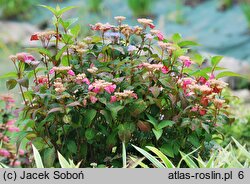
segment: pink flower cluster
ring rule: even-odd
[[[185,67],[190,67],[190,66],[192,63],[191,59],[189,58],[191,57],[185,56],[180,56],[179,59],[181,61]]]
[[[104,89],[107,93],[109,93],[110,94],[114,92],[116,88],[116,85],[109,82],[107,82],[103,80],[96,80],[91,84],[90,84],[88,89],[90,90],[88,91],[91,91],[97,94],[103,92]]]
[[[201,77],[196,80],[191,78],[185,78],[179,79],[178,83],[181,87],[182,88],[184,93],[187,97],[192,96],[193,96],[197,103],[192,107],[191,111],[200,113],[200,115],[205,115],[207,111],[207,106],[208,108],[209,104],[213,104],[215,108],[220,109],[224,107],[227,108],[227,104],[226,106],[225,101],[226,100],[220,99],[220,94],[222,91],[228,84],[220,80],[215,79],[211,79],[207,80],[205,78]]]

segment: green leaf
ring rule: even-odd
[[[175,33],[172,37],[172,39],[174,43],[178,43],[182,38],[182,37],[179,33]]]
[[[161,148],[160,147],[160,151],[161,151],[166,155],[170,157],[174,158],[174,155],[173,150],[170,144],[163,144]]]
[[[112,117],[109,111],[105,110],[101,110],[100,113],[104,116],[106,121],[110,124],[112,123]]]
[[[128,167],[131,168],[136,168],[138,165],[142,167],[143,168],[149,168],[147,165],[142,162],[145,158],[146,157],[140,158],[135,158],[131,156],[129,157],[134,163],[130,166]]]
[[[22,86],[26,88],[29,88],[29,79],[28,78],[24,78],[22,79],[18,79],[17,82]]]
[[[75,25],[72,29],[70,29],[71,34],[76,38],[79,34],[81,29],[81,28],[80,24]]]
[[[138,100],[134,102],[130,105],[129,106],[129,110],[132,116],[137,117],[140,113],[144,112],[147,107],[147,105],[145,101],[141,99]]]
[[[49,10],[50,11],[55,15],[56,15],[56,9],[53,8],[49,6],[43,5],[37,5],[40,6]]]
[[[167,168],[175,168],[175,166],[173,164],[161,151],[154,147],[148,146],[145,147],[147,148],[158,156],[162,161]]]
[[[198,168],[198,167],[195,163],[191,158],[191,157],[188,156],[190,155],[187,155],[184,153],[180,151],[180,153],[182,157],[182,158],[186,163],[189,167],[190,168]]]
[[[62,55],[66,50],[68,47],[66,44],[57,54],[55,58],[57,62],[59,60]]]
[[[153,128],[154,129],[152,129],[155,136],[158,141],[162,135],[163,131],[162,129],[157,130]]]
[[[61,152],[58,152],[58,156],[59,162],[61,166],[61,168],[72,168],[68,161],[59,153]]]
[[[123,164],[123,168],[126,168],[126,159],[127,161],[126,149],[125,142],[122,142],[122,156]]]
[[[63,27],[63,28],[67,30],[71,25],[78,21],[78,18],[73,18],[65,20],[64,21],[61,17],[59,20],[59,21]]]
[[[0,162],[0,168],[10,168],[4,164]]]
[[[232,138],[236,145],[238,147],[242,154],[244,154],[244,156],[246,156],[249,161],[250,159],[250,152],[246,150],[247,149],[243,147],[236,139],[232,137]]]
[[[193,61],[199,65],[200,66],[201,66],[204,60],[202,56],[203,55],[198,54],[194,54],[193,58],[192,56],[192,61]]]
[[[193,41],[182,41],[177,44],[181,47],[191,46],[195,46],[199,45],[199,44]]]
[[[112,118],[115,120],[117,119],[118,113],[118,112],[124,108],[124,106],[119,105],[115,103],[110,104],[109,102],[106,106],[110,111],[111,113]]]
[[[225,71],[220,73],[216,76],[216,80],[217,79],[224,77],[244,77],[242,75],[229,71]]]
[[[85,132],[85,136],[87,140],[91,140],[94,139],[94,138],[96,134],[94,129],[90,128],[88,128]]]
[[[11,79],[7,81],[6,82],[6,86],[8,90],[10,90],[14,88],[15,88],[16,84],[17,86],[17,81],[15,79]]]
[[[222,60],[223,56],[215,56],[211,58],[211,62],[213,67],[217,66],[220,61]]]
[[[48,148],[44,151],[44,155],[43,162],[46,168],[50,168],[54,166],[53,165],[55,160],[55,150],[53,146],[52,148]]]
[[[160,168],[165,168],[165,166],[152,155],[148,152],[134,145],[132,145],[133,147],[143,155],[149,160],[150,160],[155,167]]]
[[[193,145],[196,147],[199,147],[200,145],[200,143],[198,138],[194,133],[188,136],[188,141]]]
[[[35,162],[37,168],[44,168],[42,160],[40,155],[38,151],[34,145],[32,144],[33,153]]]
[[[77,146],[75,142],[76,141],[70,140],[68,141],[67,142],[67,148],[71,153],[75,153],[76,155],[77,151]]]
[[[156,129],[158,122],[155,118],[148,114],[146,114],[149,119],[148,121],[147,119],[148,122],[152,124]]]
[[[10,72],[5,74],[0,76],[0,79],[12,78],[16,78],[17,77],[17,73],[15,72]]]
[[[90,125],[95,117],[97,113],[98,112],[94,109],[87,109],[83,120],[84,126],[86,127],[90,126]]]
[[[77,6],[70,6],[63,8],[58,11],[57,10],[55,15],[58,17],[59,17],[64,13],[72,9],[77,8]]]
[[[168,126],[172,127],[173,123],[174,124],[176,123],[173,121],[168,120],[165,120],[161,121],[157,127],[158,129],[162,129]]]
[[[52,56],[52,55],[50,51],[50,50],[43,48],[27,48],[27,50],[32,51],[39,52],[41,54],[48,56],[50,59]]]

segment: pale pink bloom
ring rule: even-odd
[[[94,87],[91,83],[88,88],[89,91],[91,91]]]
[[[201,77],[197,80],[201,83],[204,84],[205,84],[207,80],[205,79],[207,78]]]
[[[0,156],[6,157],[10,157],[10,152],[5,149],[0,149]]]
[[[12,166],[17,167],[21,165],[21,162],[17,160],[13,161],[11,161],[10,164]]]
[[[84,98],[83,102],[84,108],[87,104],[87,100],[85,99]]]
[[[88,85],[90,85],[90,82],[88,78],[85,78],[81,81],[87,84]]]
[[[215,76],[212,72],[209,77],[210,81],[212,79],[215,79]]]
[[[10,141],[9,137],[5,136],[3,138],[3,142],[9,143],[8,142]]]
[[[151,34],[146,34],[145,37],[151,41],[153,40],[154,36]]]
[[[129,45],[127,49],[129,51],[127,52],[132,52],[138,49],[134,46],[133,45]]]
[[[132,93],[131,96],[136,99],[138,99],[138,97],[136,93]]]
[[[191,111],[194,112],[198,111],[198,107],[197,106],[193,106],[195,107],[192,107]]]
[[[11,132],[19,132],[20,131],[18,127],[12,126],[10,127],[8,127],[8,131]]]
[[[116,88],[116,87],[115,83],[114,85],[110,85],[105,87],[104,90],[110,94],[114,92]]]
[[[179,58],[183,63],[185,67],[191,67],[189,66],[193,63],[192,62],[188,56],[180,56]]]
[[[111,96],[110,101],[110,103],[113,103],[117,101],[117,100],[116,96]]]
[[[22,156],[25,154],[25,151],[21,149],[19,149],[19,155]]]
[[[54,68],[53,70],[52,68],[49,72],[49,74],[54,74],[55,72]]]
[[[97,102],[95,101],[99,100],[94,96],[90,96],[90,100],[92,104],[93,102],[93,104]]]
[[[68,70],[68,72],[67,73],[72,76],[75,76],[75,74],[73,70]]]
[[[191,96],[195,94],[194,92],[190,92],[184,95],[188,96],[187,97]]]
[[[17,121],[15,120],[9,120],[6,124],[6,126],[10,126],[15,125],[13,124]]]
[[[160,31],[157,35],[157,36],[160,41],[164,40],[164,37],[162,33]]]
[[[99,93],[101,90],[101,88],[99,87],[95,87],[92,91],[95,93]]]
[[[162,73],[167,74],[169,72],[169,68],[167,66],[163,66],[162,69]]]

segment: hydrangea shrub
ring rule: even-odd
[[[53,12],[55,29],[43,32],[35,33],[31,36],[31,41],[40,43],[41,47],[28,49],[33,53],[19,53],[10,57],[16,69],[15,77],[7,81],[7,86],[10,90],[18,84],[25,104],[23,118],[30,118],[32,122],[26,128],[27,135],[39,149],[46,153],[50,150],[57,150],[65,156],[77,161],[82,161],[83,166],[88,166],[91,162],[110,164],[116,167],[122,162],[115,162],[120,159],[122,143],[126,143],[128,152],[132,154],[131,143],[140,147],[153,144],[170,157],[179,156],[179,150],[189,152],[198,147],[202,146],[201,153],[208,151],[212,139],[212,135],[217,133],[216,127],[231,121],[229,110],[228,98],[223,95],[223,90],[228,85],[219,78],[229,75],[235,75],[231,72],[223,71],[215,76],[215,72],[224,69],[217,66],[222,57],[216,56],[211,58],[210,66],[203,67],[204,60],[201,55],[191,53],[188,47],[198,45],[194,42],[183,40],[179,34],[175,34],[168,40],[160,30],[156,30],[152,20],[143,18],[137,20],[140,25],[132,26],[125,24],[126,18],[122,16],[115,17],[116,25],[98,23],[89,26],[95,34],[79,40],[80,26],[72,19],[62,20],[62,14],[75,7],[69,7],[61,9],[43,6]],[[54,51],[49,47],[55,45]]]

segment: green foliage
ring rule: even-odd
[[[250,3],[249,3],[245,2],[247,3],[242,3],[241,6],[242,11],[245,17],[248,24],[249,29],[250,27]]]
[[[68,162],[58,151],[58,157],[61,168],[79,168],[80,164],[80,162],[76,165],[74,164],[72,160],[68,159],[70,160]],[[42,159],[40,154],[34,145],[32,145],[34,157],[35,163],[35,168],[44,168],[44,163],[43,165]]]
[[[152,7],[155,1],[155,0],[151,1],[153,0],[127,0],[129,8],[132,10],[134,16],[137,17],[146,17],[151,15],[152,13]]]
[[[90,13],[91,12],[97,13],[100,13],[102,9],[102,6],[103,0],[88,0],[88,4],[87,2]]]
[[[224,148],[219,148],[219,150],[215,150],[213,154],[208,158],[204,161],[200,156],[192,156],[198,149],[193,151],[188,154],[186,154],[180,151],[181,157],[182,157],[177,166],[177,168],[185,167],[192,168],[249,168],[250,158],[250,152],[236,140],[232,138],[233,142],[236,144],[236,148],[231,145],[233,144],[229,144]],[[136,163],[136,165],[132,165],[133,168],[139,166],[143,167],[170,168],[175,168],[174,164],[159,150],[155,147],[147,146],[146,147],[150,152],[146,151],[138,147],[132,146],[146,158],[150,161],[150,164],[141,163],[145,159],[139,158],[131,158],[132,162]],[[239,160],[240,155],[244,157],[244,160]],[[150,154],[151,151],[154,155]],[[184,160],[185,164],[182,163]],[[131,168],[130,166],[127,167]]]
[[[188,52],[188,47],[199,45],[191,41],[183,40],[180,34],[174,34],[171,40],[166,40],[161,32],[156,30],[150,32],[149,30],[154,28],[153,21],[148,19],[139,19],[140,26],[133,28],[121,24],[125,17],[116,17],[117,25],[98,23],[90,26],[93,31],[97,31],[99,36],[92,36],[77,41],[78,36],[81,32],[81,27],[76,23],[76,19],[63,19],[63,14],[76,7],[72,6],[64,8],[41,5],[53,14],[54,31],[47,31],[33,34],[30,39],[41,43],[41,47],[31,49],[29,50],[39,55],[38,59],[28,53],[18,53],[10,57],[16,69],[16,76],[11,73],[7,74],[2,78],[8,78],[7,86],[9,90],[18,86],[22,95],[24,103],[22,120],[30,119],[20,133],[20,137],[28,139],[40,152],[43,157],[49,157],[46,161],[36,157],[37,167],[47,167],[56,166],[60,163],[65,167],[69,166],[59,154],[59,160],[53,155],[59,151],[67,160],[70,158],[77,162],[81,162],[81,166],[88,166],[92,163],[112,165],[112,167],[124,167],[128,155],[136,152],[126,145],[132,144],[141,147],[151,145],[150,149],[165,161],[165,166],[172,167],[168,159],[152,146],[158,146],[163,153],[178,160],[183,154],[201,147],[201,155],[208,155],[214,135],[218,135],[217,126],[230,122],[228,106],[230,96],[224,96],[222,92],[228,84],[215,78],[236,74],[224,71],[218,65],[222,57],[218,56],[211,58],[211,66],[200,68],[204,58],[196,53],[194,62]],[[132,45],[133,37],[138,37],[139,43]],[[50,44],[55,44],[55,52],[51,50]],[[223,71],[215,77],[214,71]]]
[[[30,17],[28,13],[26,12],[29,12],[30,13],[32,9],[32,6],[34,6],[34,1],[32,0],[1,0],[0,3],[0,7],[1,17],[3,17],[5,19],[15,19],[13,20],[20,19],[29,19]]]

